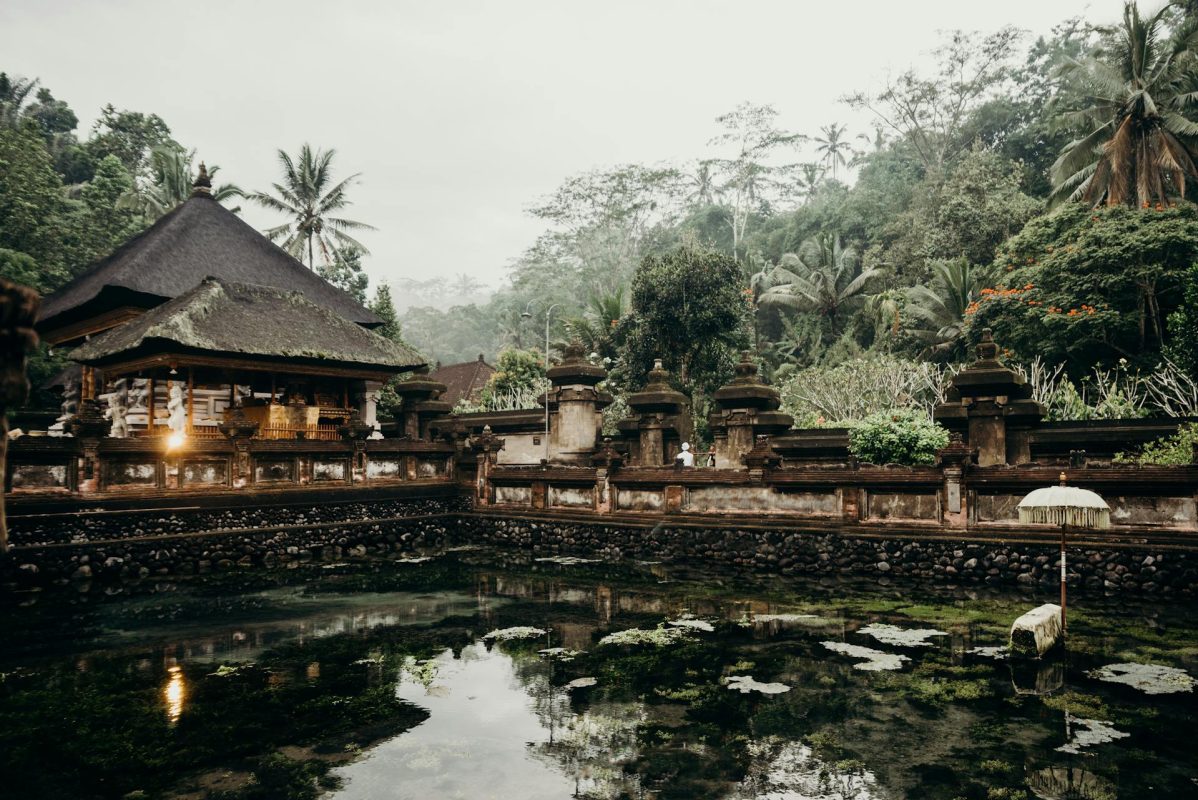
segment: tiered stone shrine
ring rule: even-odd
[[[781,401],[778,390],[762,381],[757,366],[751,359],[748,351],[744,351],[735,369],[736,377],[714,393],[715,411],[709,415],[709,425],[712,432],[715,467],[723,469],[738,469],[742,467],[744,456],[752,450],[760,437],[782,433],[790,429],[794,419],[788,414],[778,411]]]

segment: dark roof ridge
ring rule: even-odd
[[[194,195],[117,248],[113,253],[93,263],[82,273],[43,301],[40,321],[51,320],[94,301],[110,285],[153,297],[173,298],[190,287],[191,276],[208,273],[208,268],[223,267],[223,280],[273,285],[303,292],[307,298],[361,325],[376,325],[382,321],[355,298],[319,276],[212,197],[201,194]],[[189,233],[195,240],[180,238]]]

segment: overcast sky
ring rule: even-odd
[[[349,216],[379,228],[361,237],[372,252],[366,263],[373,279],[426,278],[466,271],[494,287],[503,281],[507,266],[542,229],[524,210],[573,173],[624,162],[682,162],[703,155],[717,116],[746,100],[776,106],[782,126],[812,135],[831,121],[847,122],[852,134],[869,131],[868,120],[838,102],[849,91],[876,87],[885,76],[925,57],[945,29],[994,30],[1008,23],[1041,35],[1070,15],[1113,23],[1121,13],[1121,0],[766,2],[762,1],[564,0],[329,2],[243,0],[235,2],[1,0],[0,5],[0,70],[40,79],[79,114],[84,134],[103,104],[160,114],[181,142],[246,189],[266,188],[277,176],[276,149],[296,150],[304,142],[337,149],[340,174],[363,173]],[[269,212],[249,208],[247,218],[259,228],[277,221]]]

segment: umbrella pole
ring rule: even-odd
[[[1060,597],[1061,615],[1062,633],[1066,632],[1066,598],[1067,592],[1066,573],[1066,533],[1067,525],[1063,523],[1061,527],[1060,552]]]

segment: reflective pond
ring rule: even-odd
[[[1192,604],[1131,604],[1082,595],[1073,600],[1068,657],[1037,665],[1011,661],[1002,648],[1012,619],[1050,597],[966,591],[920,592],[909,587],[739,577],[647,563],[606,564],[576,559],[543,560],[483,550],[457,550],[401,560],[306,564],[291,570],[218,574],[180,581],[7,596],[1,609],[5,634],[0,670],[0,798],[345,798],[687,798],[831,800],[1198,797],[1198,750],[1193,741],[1198,709],[1198,617]]]

